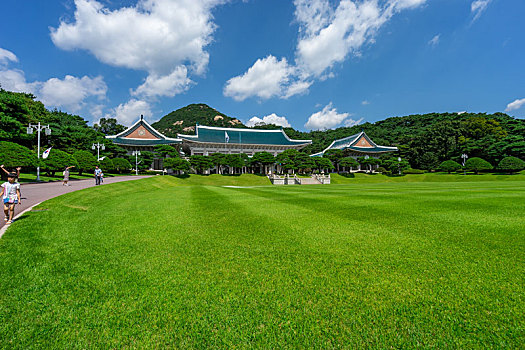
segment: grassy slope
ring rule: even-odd
[[[520,347],[524,344],[525,240],[524,234],[525,182],[414,183],[244,188],[240,189],[204,186],[179,186],[185,181],[166,176],[116,184],[76,192],[48,201],[39,207],[50,210],[31,213],[16,223],[0,241],[0,346],[41,347],[163,347],[169,344],[193,348],[214,347],[316,348],[369,346],[374,347]]]
[[[500,174],[481,174],[477,175],[469,174],[465,175],[459,174],[435,173],[415,174],[408,174],[400,177],[394,176],[386,176],[378,174],[372,175],[361,173],[356,173],[347,177],[337,174],[331,174],[331,184],[338,184],[365,183],[392,183],[415,182],[466,182],[519,181],[525,181],[525,172],[520,172],[522,173],[512,175]]]

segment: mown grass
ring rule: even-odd
[[[363,173],[343,174],[331,173],[331,183],[334,184],[371,183],[391,183],[414,182],[476,182],[499,181],[525,181],[525,172],[523,172],[511,175],[500,173],[487,173],[476,175],[470,173],[466,175],[455,173],[451,174],[437,172],[439,173],[409,174],[398,176],[388,176],[380,174],[372,174],[372,175]]]
[[[524,348],[525,236],[525,182],[517,181],[353,184],[349,185],[230,188],[215,186],[185,186],[187,180],[161,176],[78,191],[48,201],[38,207],[47,211],[31,212],[14,224],[0,241],[0,347],[41,348],[166,348],[354,348],[359,347],[394,348]]]

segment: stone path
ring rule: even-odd
[[[16,206],[15,212],[15,216],[32,207],[37,204],[49,199],[59,196],[63,194],[95,186],[95,182],[94,179],[71,181],[69,181],[70,186],[63,186],[61,182],[55,182],[32,184],[22,184],[21,188],[22,204]],[[151,176],[117,176],[113,177],[105,178],[102,186],[113,183],[140,179],[149,177]],[[7,228],[5,225],[3,211],[3,206],[0,221],[0,238]]]

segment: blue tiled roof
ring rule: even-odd
[[[363,131],[357,134],[333,141],[326,149],[321,152],[311,155],[311,157],[319,157],[323,156],[325,152],[331,149],[339,149],[344,150],[349,149],[353,151],[365,153],[381,153],[397,151],[397,147],[393,147],[381,146],[375,144]],[[362,147],[356,146],[357,142],[362,136],[368,140],[368,142],[374,147]]]
[[[251,129],[231,128],[226,128],[203,126],[196,125],[196,135],[188,135],[178,134],[178,137],[183,140],[191,142],[214,143],[246,144],[255,145],[278,145],[293,146],[306,145],[311,143],[311,140],[294,140],[289,138],[282,129],[274,130]]]

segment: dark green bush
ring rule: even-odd
[[[404,170],[403,173],[406,174],[424,174],[425,172],[424,170],[416,169],[409,168],[409,169]]]

